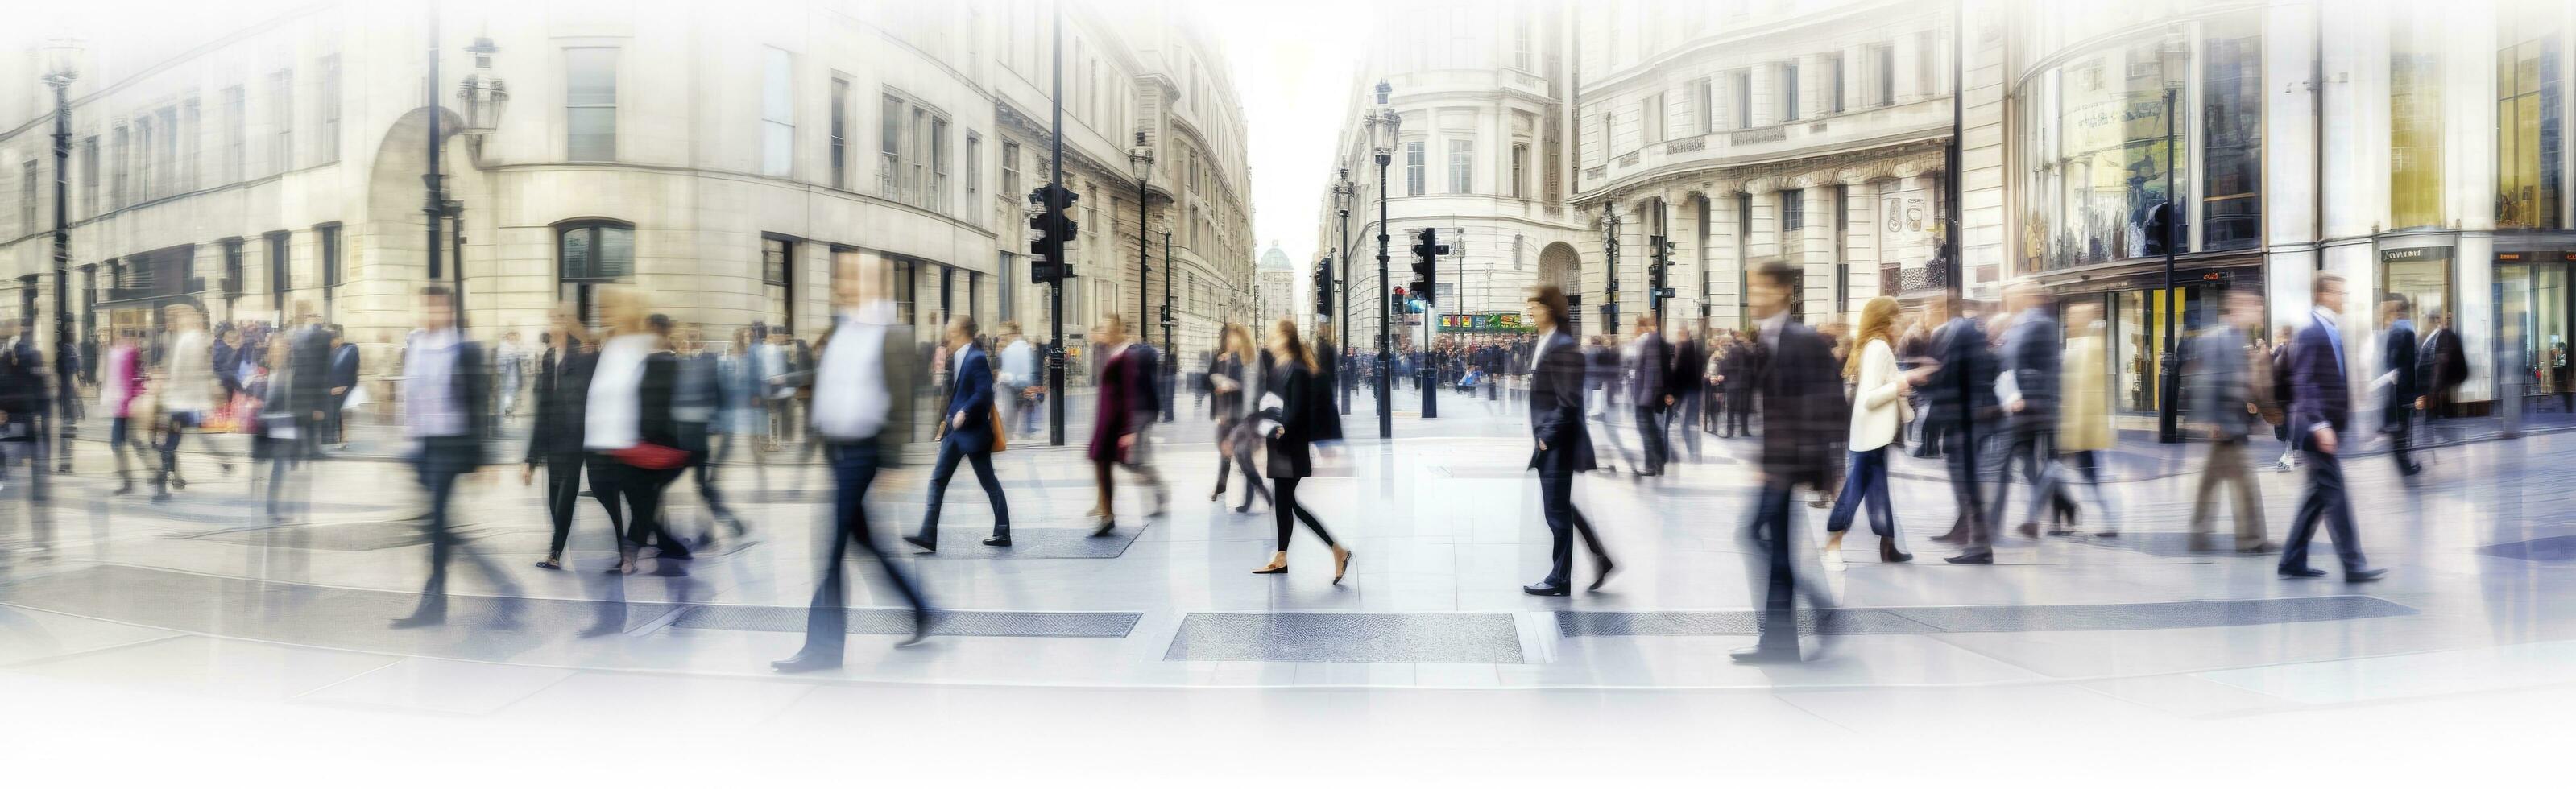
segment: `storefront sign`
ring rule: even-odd
[[[2448,261],[2451,257],[2453,248],[2448,246],[2439,247],[2423,247],[2382,250],[2383,263],[2418,261]]]
[[[1521,332],[1530,330],[1522,321],[1522,314],[1514,312],[1499,312],[1493,313],[1459,315],[1440,315],[1440,331]]]

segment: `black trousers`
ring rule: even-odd
[[[1574,537],[1578,534],[1597,563],[1608,561],[1605,548],[1586,517],[1574,505],[1570,497],[1575,475],[1568,473],[1550,473],[1542,471],[1539,477],[1543,512],[1551,537],[1551,570],[1543,583],[1562,587],[1570,584]]]
[[[798,655],[838,659],[844,653],[847,631],[846,559],[849,546],[854,544],[883,567],[894,587],[910,608],[917,628],[928,628],[928,603],[919,588],[906,576],[902,563],[889,559],[873,540],[865,510],[865,496],[878,471],[877,448],[871,443],[834,443],[824,447],[835,487],[832,532],[821,581],[810,604],[805,644]]]
[[[1640,404],[1634,407],[1633,412],[1641,441],[1645,473],[1659,473],[1664,467],[1669,458],[1669,438],[1665,428],[1665,410],[1659,405]]]
[[[2384,414],[2384,428],[2392,442],[2391,457],[2401,474],[2412,475],[2419,469],[2416,463],[2411,457],[2413,410],[2410,404],[2387,407]]]
[[[1241,427],[1241,420],[1219,421],[1216,433],[1219,441],[1220,459],[1219,473],[1213,496],[1221,496],[1227,491],[1230,474],[1239,474],[1248,490],[1242,506],[1248,507],[1256,495],[1266,503],[1276,507],[1276,500],[1269,489],[1263,482],[1253,458],[1252,448],[1260,439]],[[1226,445],[1231,443],[1232,452],[1226,451]]]
[[[944,494],[961,458],[970,465],[994,512],[993,537],[1009,537],[1010,519],[1006,497],[993,468],[991,451],[973,451],[966,446],[967,442],[951,435],[941,441],[938,457],[931,477],[926,510],[920,533],[924,540],[935,544]],[[997,424],[993,429],[1002,429]]]
[[[2347,572],[2364,568],[2366,563],[2359,547],[2353,512],[2337,455],[2302,447],[2308,483],[2296,513],[2288,541],[2283,548],[2279,567],[2284,570],[2307,569],[2310,545],[2320,521],[2324,522],[2342,565]]]
[[[567,544],[571,526],[574,519],[582,480],[584,457],[577,454],[553,454],[544,459],[546,474],[545,498],[552,529],[552,538],[548,554],[550,558],[561,556]],[[614,504],[604,499],[602,504],[614,511]],[[612,528],[612,542],[616,534]]]
[[[627,465],[606,454],[595,453],[589,456],[588,469],[594,494],[610,511],[613,526],[622,523],[623,530],[619,548],[622,555],[630,557],[645,544],[658,544],[665,558],[685,559],[690,557],[686,547],[665,529],[659,514],[660,500],[665,488],[678,477],[680,469],[645,469]]]
[[[1830,601],[1817,587],[1796,577],[1792,540],[1799,534],[1792,522],[1794,485],[1777,480],[1767,483],[1758,495],[1756,513],[1744,532],[1748,558],[1755,555],[1766,568],[1758,649],[1796,654],[1800,651],[1794,599],[1801,594],[1807,596],[1810,608],[1818,613],[1818,629],[1821,633],[1827,625],[1823,615]]]
[[[1751,391],[1728,391],[1726,395],[1727,424],[1726,436],[1751,436],[1750,419],[1753,399]]]
[[[1983,503],[1983,490],[1974,458],[1975,450],[1972,433],[1959,423],[1928,427],[1942,443],[1944,458],[1957,514],[1953,532],[1966,532],[1971,546],[1982,547],[1990,545],[1992,521]]]
[[[475,470],[479,463],[478,440],[471,437],[439,437],[425,440],[415,467],[418,482],[423,486],[429,499],[429,517],[426,529],[431,546],[431,566],[420,607],[414,616],[441,616],[445,613],[447,568],[460,543],[450,527],[449,511],[455,488],[460,477]],[[503,589],[503,597],[515,596],[517,587],[496,565],[478,553],[468,551],[466,558],[483,576],[497,583]]]
[[[1330,548],[1338,544],[1316,517],[1297,503],[1296,490],[1302,479],[1291,477],[1273,479],[1276,492],[1273,503],[1276,533],[1276,551],[1283,552],[1287,551],[1293,530],[1293,521],[1300,520]]]
[[[2013,427],[2009,447],[2000,472],[1992,503],[1993,511],[1987,514],[1989,524],[2001,524],[2009,513],[2008,506],[2013,468],[2018,464],[2022,468],[2024,481],[2031,489],[2031,497],[2050,497],[2061,514],[2073,512],[2076,507],[2061,487],[2048,484],[2047,467],[2055,458],[2054,429],[2042,427]]]

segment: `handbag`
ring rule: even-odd
[[[644,442],[639,442],[633,445],[608,452],[611,457],[628,466],[649,470],[669,470],[679,468],[686,464],[690,453],[675,448]]]
[[[989,413],[988,422],[992,436],[990,452],[998,453],[1005,451],[1008,447],[1005,424],[997,406],[988,406]]]

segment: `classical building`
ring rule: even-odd
[[[1595,231],[1585,237],[1582,271],[1572,274],[1595,318],[1616,322],[1601,328],[1627,335],[1636,316],[1658,307],[1651,290],[1656,238],[1667,241],[1664,284],[1674,295],[1660,305],[1665,326],[1748,327],[1742,272],[1772,262],[1787,262],[1801,274],[1795,310],[1811,326],[1844,320],[1872,295],[1938,291],[1946,285],[1937,257],[1944,204],[1944,150],[1953,129],[1948,6],[1876,0],[1783,4],[1687,4],[1626,0],[1586,15],[1578,33],[1576,188],[1572,201]]]
[[[1275,241],[1260,257],[1256,277],[1255,301],[1257,320],[1253,327],[1257,338],[1266,336],[1270,322],[1280,317],[1290,317],[1299,321],[1302,328],[1307,325],[1306,310],[1300,308],[1296,283],[1298,279],[1296,268]]]
[[[2184,336],[2214,322],[2221,292],[2243,289],[2266,295],[2274,324],[2306,322],[2313,271],[2344,275],[2351,295],[2344,319],[2357,384],[2377,374],[2378,302],[2389,293],[2409,297],[2419,317],[2449,312],[2470,351],[2472,376],[2459,395],[2479,408],[2525,399],[2537,411],[2566,412],[2572,269],[2576,262],[2576,219],[2567,200],[2570,52],[2576,6],[2543,0],[2429,4],[2347,4],[2291,0],[2088,6],[2020,0],[1975,3],[1971,19],[1975,74],[1996,74],[2005,98],[1971,124],[1992,124],[2011,152],[2005,186],[2009,275],[2047,283],[2067,299],[2099,302],[2111,329],[2116,405],[2131,412],[2155,410],[2170,299],[2180,300]],[[2176,282],[2166,282],[2149,210],[2171,197],[2181,206]]]
[[[1317,243],[1348,287],[1353,352],[1371,352],[1386,303],[1378,296],[1410,280],[1414,232],[1432,227],[1452,252],[1439,260],[1431,320],[1395,325],[1399,346],[1409,326],[1417,343],[1425,323],[1447,338],[1520,331],[1517,319],[1527,287],[1579,270],[1577,248],[1586,241],[1584,218],[1567,204],[1565,170],[1570,162],[1568,57],[1571,5],[1551,0],[1514,0],[1500,3],[1453,0],[1401,0],[1382,5],[1382,18],[1410,23],[1374,26],[1345,108],[1334,172],[1324,173]],[[1368,116],[1389,109],[1400,118],[1385,185],[1390,260],[1388,282],[1379,281],[1376,256],[1380,186]],[[1383,106],[1375,88],[1382,80],[1389,88]]]
[[[74,317],[86,328],[149,324],[154,306],[199,302],[219,320],[275,321],[304,301],[366,342],[391,340],[412,323],[413,294],[429,279],[423,178],[431,146],[425,41],[439,41],[438,148],[457,216],[466,317],[476,335],[540,331],[547,306],[620,283],[646,290],[656,308],[724,340],[738,326],[790,327],[809,336],[826,327],[833,260],[853,256],[885,260],[905,318],[928,330],[954,314],[1015,321],[1044,336],[1046,292],[1027,283],[1026,194],[1049,176],[1052,2],[1021,0],[920,3],[815,0],[759,6],[582,4],[443,14],[434,37],[420,3],[325,2],[224,27],[88,36],[70,90],[73,138],[69,177]],[[1066,325],[1074,340],[1110,308],[1133,318],[1149,296],[1134,261],[1150,257],[1157,288],[1172,288],[1183,343],[1249,308],[1229,298],[1251,282],[1244,130],[1228,69],[1185,2],[1064,3],[1065,180],[1081,194],[1076,279],[1067,286]],[[85,31],[22,31],[21,56],[0,65],[1,261],[21,315],[51,320],[51,110],[38,38]],[[1130,153],[1153,152],[1144,234]]]

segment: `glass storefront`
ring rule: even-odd
[[[2551,229],[2562,228],[2563,98],[2560,65],[2563,54],[2560,35],[2540,33],[2549,29],[2546,18],[2534,13],[2525,25],[2506,26],[2497,59],[2498,74],[2497,225],[2504,228]]]
[[[2443,208],[2443,132],[2448,116],[2441,104],[2441,40],[2438,32],[2446,29],[2441,16],[2449,11],[2438,5],[2393,6],[2390,47],[2390,226],[2395,229],[2445,226]]]
[[[2263,89],[2261,24],[2251,15],[2212,21],[2204,26],[2202,38],[2203,76],[2202,104],[2205,178],[2201,196],[2202,251],[2254,249],[2259,243],[2262,171]]]
[[[2207,272],[2198,276],[2206,278],[2177,288],[2128,290],[2066,297],[2065,304],[2087,301],[2103,306],[2108,340],[2106,347],[2113,411],[2124,414],[2154,414],[2159,406],[2164,358],[2171,310],[2178,301],[2183,323],[2178,349],[2187,352],[2192,337],[2221,320],[2217,312],[2228,289],[2247,288],[2258,294],[2262,287],[2253,270],[2233,269],[2223,272]]]
[[[2523,394],[2530,413],[2576,413],[2576,381],[2570,380],[2571,307],[2575,307],[2569,287],[2569,265],[2576,262],[2576,253],[2507,253],[2499,253],[2495,277],[2495,324],[2507,374],[2516,377],[2506,388]]]
[[[2357,299],[2347,305],[2347,313],[2368,316],[2374,329],[2386,328],[2381,320],[2379,303],[2389,295],[2404,296],[2411,305],[2417,326],[2424,325],[2424,316],[2448,313],[2454,304],[2451,273],[2452,247],[2416,247],[2383,250],[2381,254],[2381,294],[2371,294],[2366,303]]]

